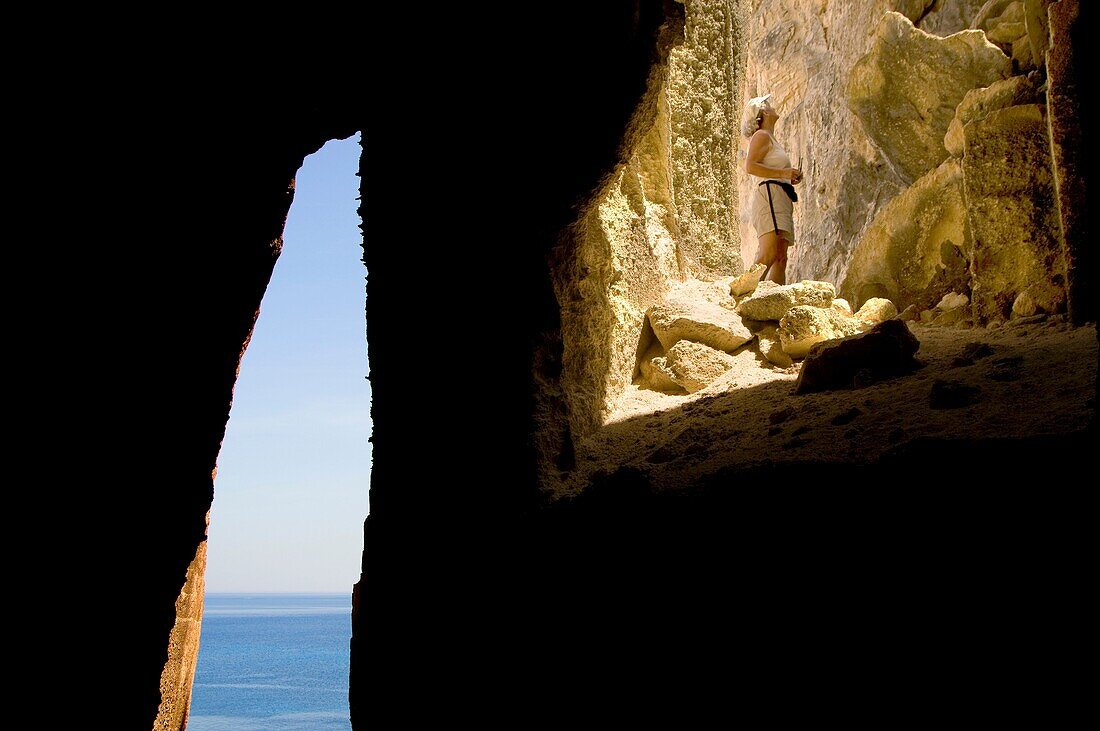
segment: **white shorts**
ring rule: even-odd
[[[792,245],[794,241],[793,232],[793,203],[783,189],[777,185],[757,185],[755,193],[752,198],[751,219],[758,237],[777,229],[784,232],[784,238]],[[771,194],[771,207],[769,207],[769,189]],[[774,222],[772,213],[774,208]]]

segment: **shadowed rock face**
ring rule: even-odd
[[[737,205],[735,160],[730,154],[738,116],[737,99],[739,68],[735,53],[741,34],[741,17],[727,0],[701,0],[684,5],[666,3],[667,21],[655,38],[654,64],[648,75],[644,96],[619,141],[619,163],[604,173],[597,189],[586,191],[575,221],[563,231],[551,265],[552,279],[561,308],[563,376],[561,387],[568,403],[568,429],[581,436],[600,426],[610,413],[610,404],[633,381],[639,338],[647,312],[685,278],[712,280],[741,273],[742,266],[736,234]]]

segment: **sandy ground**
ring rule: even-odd
[[[724,467],[757,465],[775,461],[870,462],[895,446],[918,437],[954,438],[1015,437],[1065,433],[1085,428],[1094,413],[1098,336],[1094,325],[1072,328],[1058,315],[1038,323],[1014,324],[997,328],[937,327],[908,323],[921,345],[916,357],[924,366],[911,374],[858,389],[799,395],[793,393],[801,362],[788,369],[775,368],[750,347],[735,353],[737,365],[718,381],[692,395],[671,395],[632,386],[618,399],[607,425],[579,445],[577,465],[567,491],[577,490],[599,472],[611,472],[625,465],[643,468],[656,488],[676,488]],[[975,403],[952,408],[933,408],[932,389],[937,381],[959,384]]]

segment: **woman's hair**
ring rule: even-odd
[[[750,99],[746,105],[742,119],[741,126],[741,132],[744,137],[749,138],[759,129],[762,122],[762,115],[761,108],[766,101],[770,98],[771,94],[768,94]]]

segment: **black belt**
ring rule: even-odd
[[[763,180],[756,185],[759,186],[767,186],[768,196],[768,208],[771,212],[771,224],[775,227],[774,231],[779,231],[779,221],[775,220],[775,205],[771,199],[771,186],[778,186],[787,192],[787,197],[790,198],[792,203],[799,201],[799,193],[794,192],[794,187],[788,182],[783,182],[779,180]]]
[[[757,185],[777,185],[783,188],[792,202],[797,202],[798,197],[794,187],[791,183],[774,180],[764,180]],[[769,198],[770,196],[770,186],[769,188]]]

